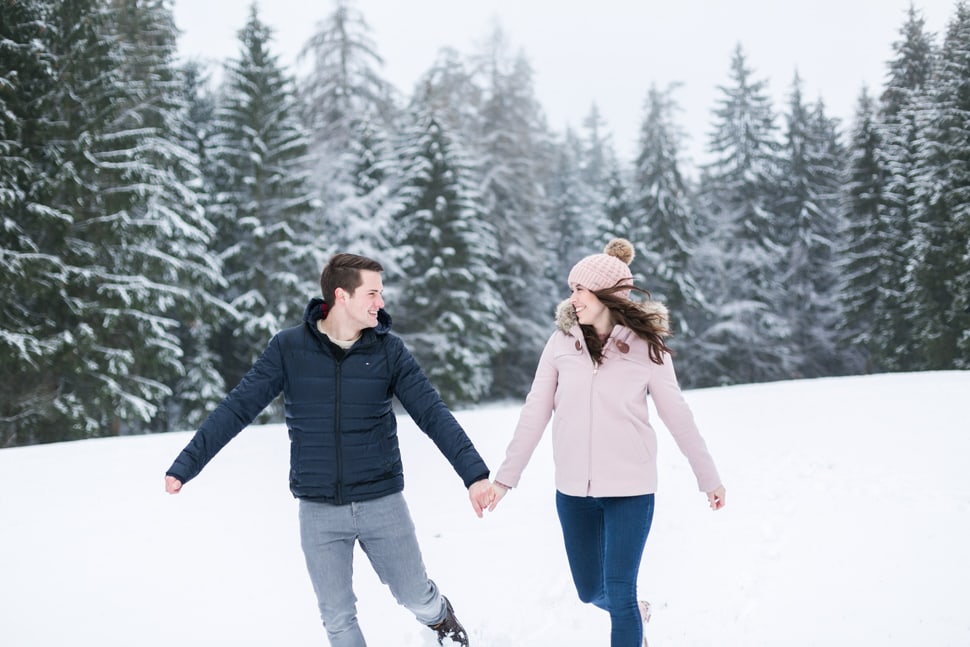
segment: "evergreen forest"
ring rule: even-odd
[[[112,435],[192,430],[240,379],[277,330],[300,324],[307,300],[319,293],[319,271],[333,252],[346,251],[374,257],[384,264],[387,308],[399,333],[451,407],[524,398],[572,265],[618,235],[632,240],[638,253],[631,264],[637,282],[671,310],[678,376],[685,388],[881,372],[970,369],[970,6],[957,2],[944,34],[931,34],[915,5],[901,21],[880,88],[861,88],[851,124],[829,116],[823,99],[806,97],[794,71],[784,105],[775,105],[740,43],[725,68],[705,147],[710,161],[688,170],[676,88],[649,86],[644,98],[636,159],[621,159],[595,104],[581,125],[557,133],[549,127],[535,92],[531,64],[497,26],[469,53],[444,48],[414,88],[404,92],[382,77],[382,59],[364,12],[353,0],[335,0],[302,49],[300,75],[283,65],[255,4],[239,29],[237,54],[218,69],[179,58],[171,0],[6,0],[0,4],[0,448]],[[279,401],[263,413],[262,423],[283,418]]]

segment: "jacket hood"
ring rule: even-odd
[[[557,306],[556,313],[556,324],[559,330],[566,334],[570,334],[574,327],[578,327],[579,323],[575,311],[567,298]],[[656,301],[647,301],[638,304],[641,309],[650,314],[655,314],[660,316],[660,324],[665,332],[661,333],[661,336],[669,336],[669,315],[667,307],[663,303]]]
[[[318,297],[314,297],[309,302],[305,309],[303,317],[304,322],[315,328],[317,320],[325,319],[329,308],[322,298]],[[382,308],[377,313],[378,324],[374,329],[377,334],[385,334],[390,331],[392,320],[390,315]]]

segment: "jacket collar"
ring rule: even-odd
[[[322,298],[318,297],[313,297],[309,302],[305,309],[303,318],[304,322],[316,331],[316,325],[318,320],[326,318],[328,307]],[[378,324],[375,328],[369,329],[378,335],[385,335],[390,332],[392,320],[390,315],[383,309],[380,309],[377,316],[378,320]],[[367,330],[362,333],[366,334]]]

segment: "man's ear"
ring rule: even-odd
[[[335,288],[335,301],[339,302],[341,301],[346,302],[350,296],[348,292],[344,289],[340,287]]]

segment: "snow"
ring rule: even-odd
[[[728,487],[726,509],[709,511],[685,460],[659,422],[661,480],[654,523],[640,575],[640,593],[655,609],[647,632],[652,646],[751,646],[931,645],[938,647],[970,645],[967,575],[970,571],[970,432],[966,411],[970,370],[810,380],[687,391],[686,395]],[[0,643],[6,647],[85,646],[318,646],[326,644],[299,546],[295,502],[287,490],[288,444],[284,427],[273,425],[246,429],[177,497],[163,494],[163,472],[191,436],[185,433],[104,439],[0,450]],[[568,573],[554,508],[551,453],[547,434],[518,487],[485,519],[475,518],[459,480],[431,443],[405,416],[400,425],[409,500],[429,572],[454,604],[476,647],[608,645],[607,614],[578,602]],[[371,646],[426,647],[429,635],[392,598],[362,557],[355,569],[360,621]],[[457,413],[491,468],[497,469],[518,414],[518,403]]]

